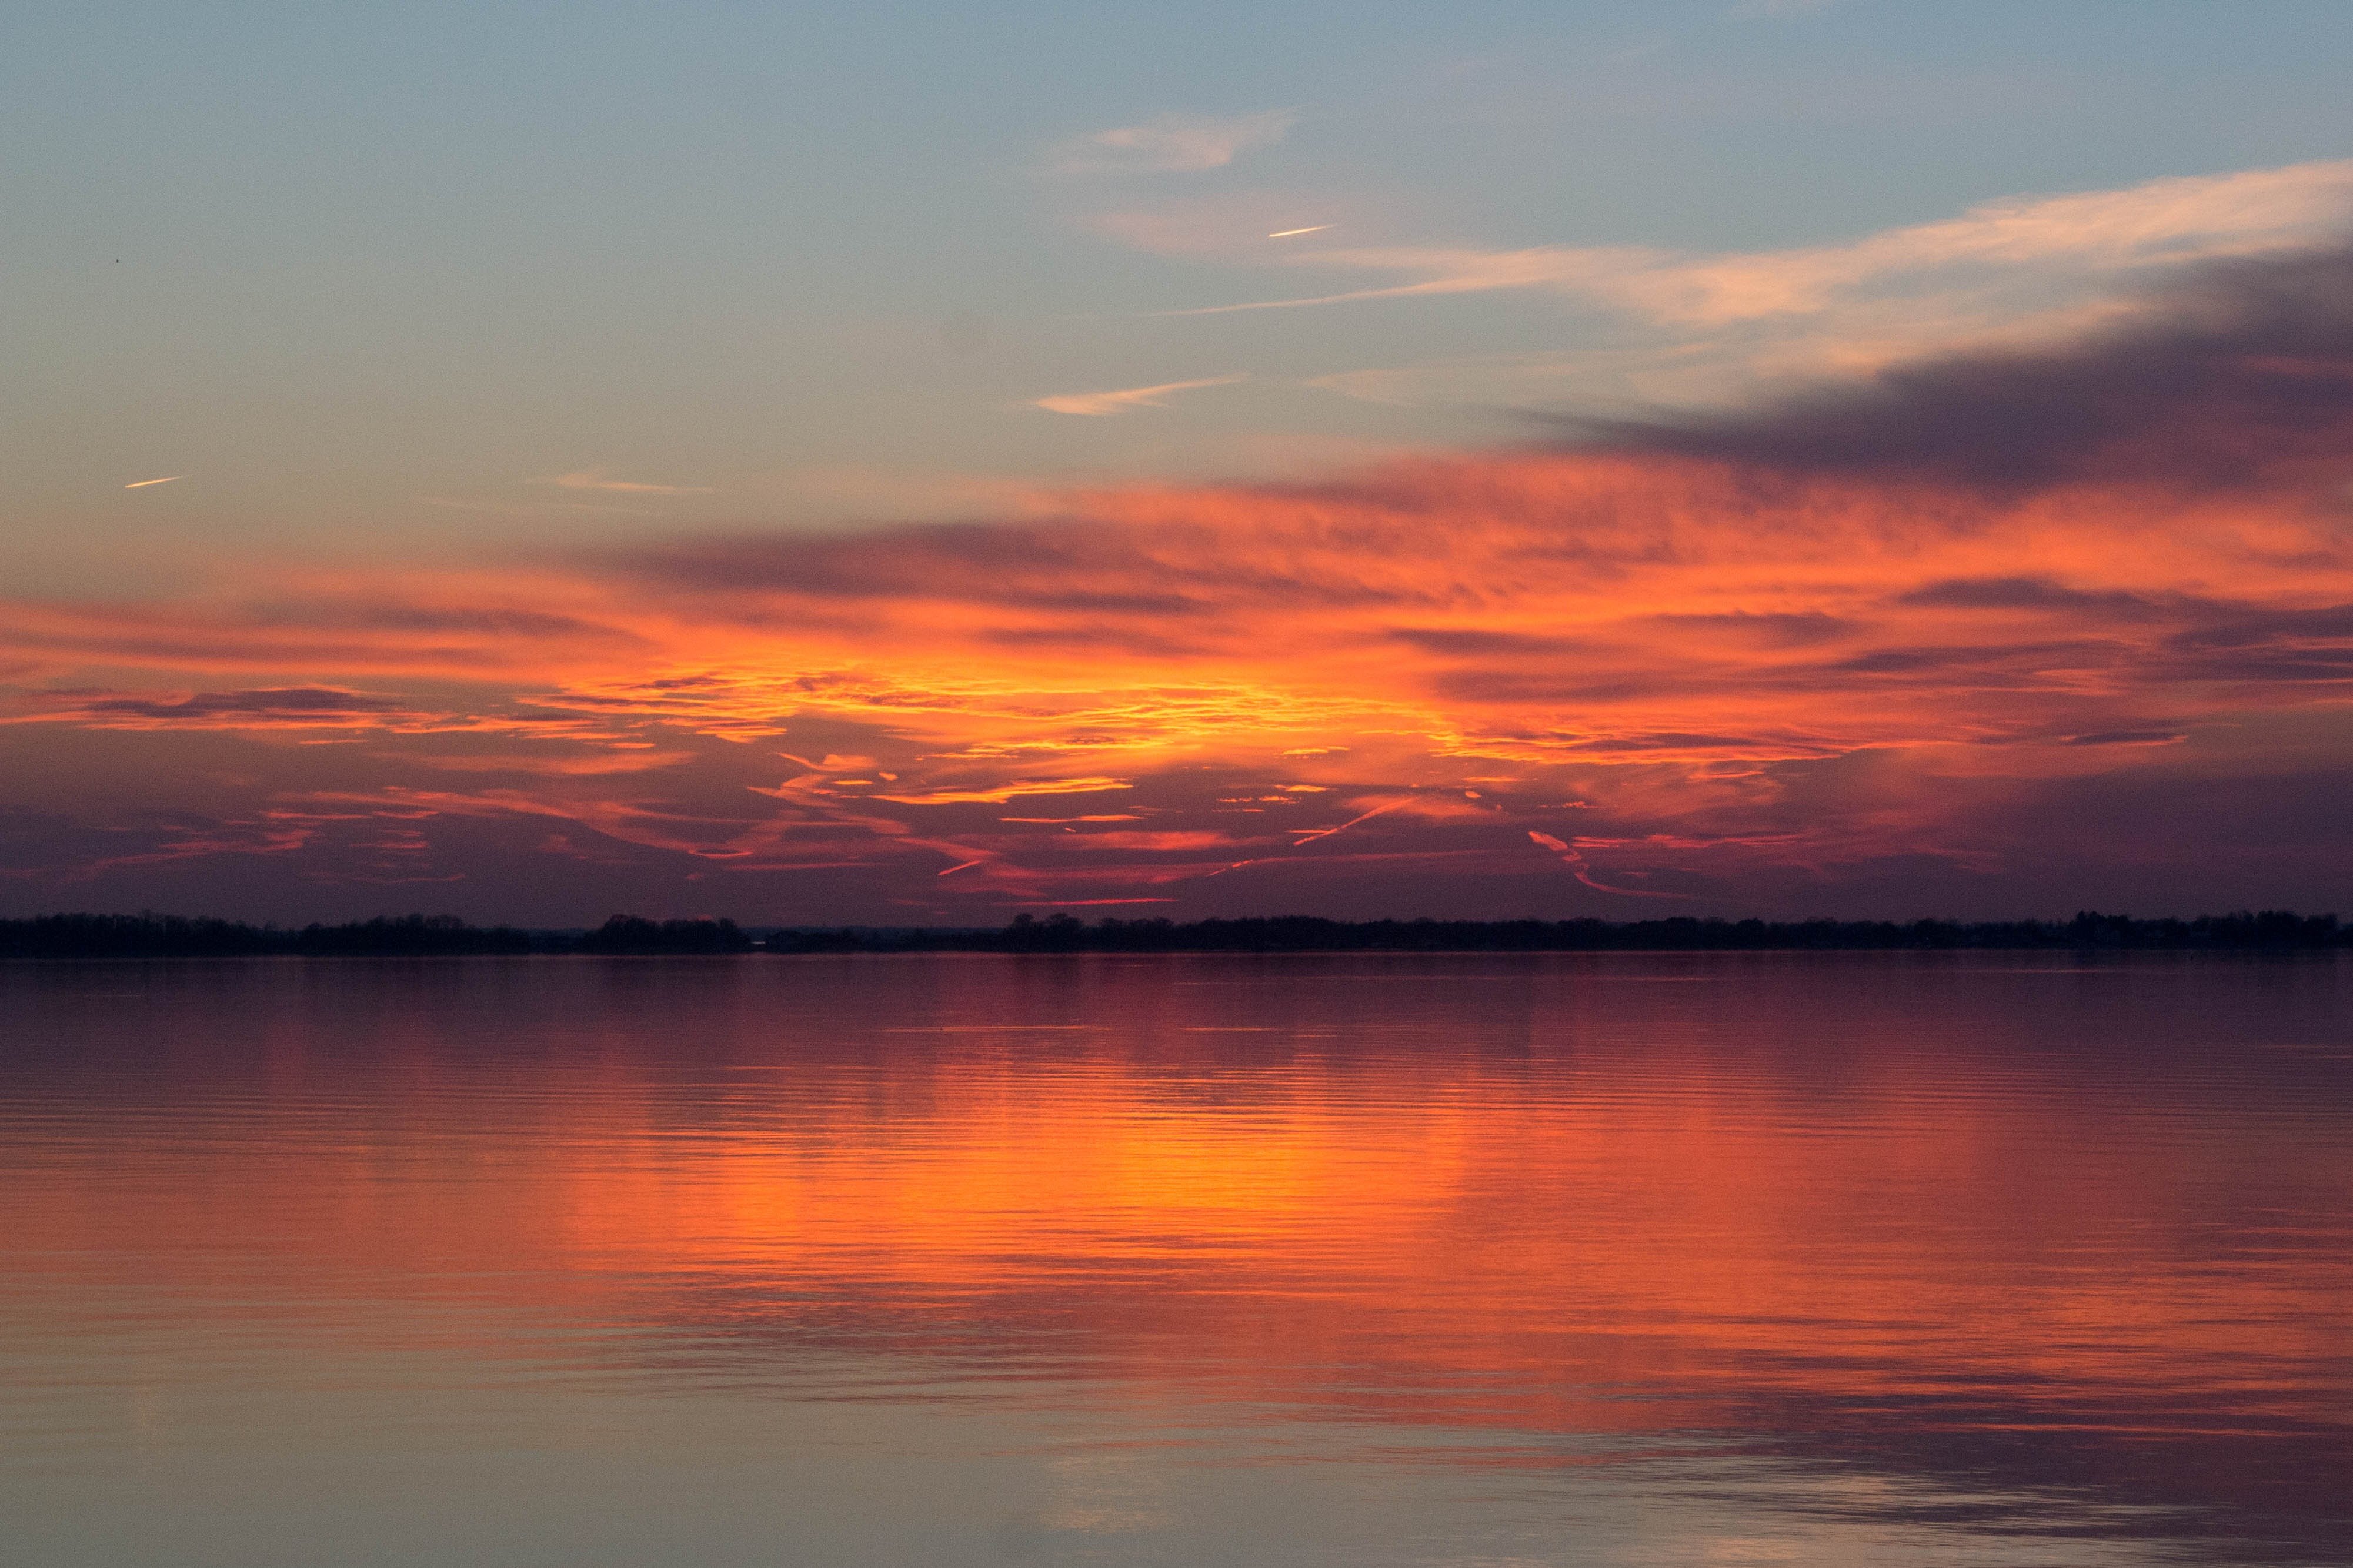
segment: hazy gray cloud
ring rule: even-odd
[[[2119,326],[2065,347],[1962,354],[1904,364],[1741,415],[1643,423],[1615,421],[1589,425],[1614,446],[1720,458],[1767,468],[1857,471],[2007,486],[2091,480],[2154,481],[2197,487],[2236,484],[2343,460],[2353,448],[2353,250],[2339,249],[2278,259],[2220,264],[2146,300]]]

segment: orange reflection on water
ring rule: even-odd
[[[462,1005],[371,1018],[364,1051],[323,1051],[301,999],[276,1017],[267,1070],[229,1102],[148,1125],[136,1159],[109,1138],[15,1160],[19,1255],[96,1286],[126,1267],[220,1313],[248,1311],[258,1279],[296,1275],[318,1297],[408,1303],[419,1344],[514,1354],[514,1313],[656,1330],[748,1370],[820,1343],[887,1356],[993,1357],[1033,1380],[1106,1375],[1179,1392],[1514,1429],[1616,1431],[1746,1425],[1780,1402],[1852,1412],[1913,1401],[1943,1424],[2165,1427],[2298,1419],[2353,1325],[2353,1259],[2340,1220],[2353,1196],[2341,1109],[2248,1075],[2208,1082],[2178,1059],[2021,1047],[2055,997],[2061,1024],[2108,1016],[2108,980],[1930,971],[1900,1009],[1753,963],[1616,973],[1588,964],[1378,961],[1302,965],[771,963],[618,981],[587,1012],[499,1046]]]

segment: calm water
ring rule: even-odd
[[[987,1563],[2347,1563],[2353,1551],[2353,963],[2319,960],[1725,957],[905,958],[0,966],[0,1558],[41,1565]]]

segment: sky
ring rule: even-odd
[[[12,20],[0,90],[0,913],[145,908],[294,921],[420,910],[551,926],[620,910],[782,924],[996,924],[1016,914],[1881,918],[2348,908],[2353,667],[2353,12],[2337,4],[1716,4],[938,7],[87,5]]]

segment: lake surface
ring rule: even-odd
[[[987,1563],[2342,1563],[2353,1561],[2353,963],[2335,958],[1820,955],[903,958],[0,964],[0,1559],[49,1565]]]

